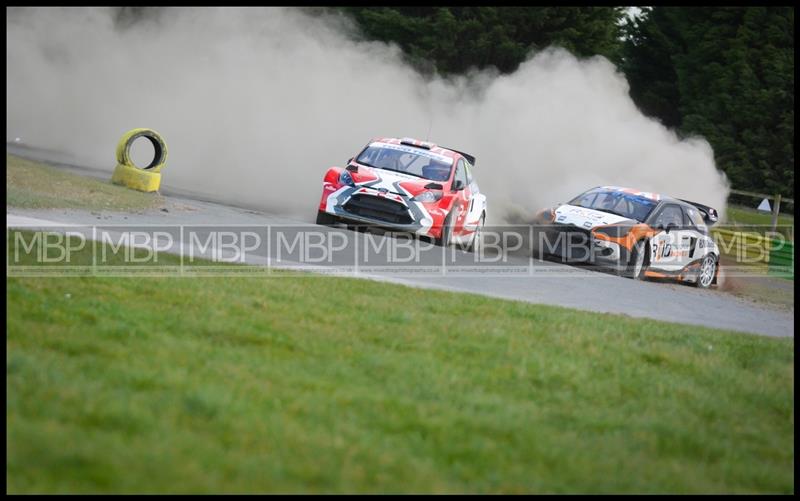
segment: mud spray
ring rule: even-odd
[[[114,146],[122,133],[134,127],[152,127],[164,135],[171,150],[163,184],[235,203],[313,219],[324,171],[331,165],[341,165],[375,135],[415,136],[476,155],[476,177],[489,199],[489,223],[498,223],[569,198],[595,185],[615,184],[670,194],[724,209],[728,188],[724,175],[716,169],[710,145],[703,139],[680,139],[671,131],[640,113],[630,98],[625,77],[605,58],[578,59],[562,49],[532,53],[514,74],[500,76],[489,70],[451,79],[426,78],[404,63],[397,46],[354,40],[354,25],[342,16],[311,16],[299,10],[278,8],[164,9],[134,23],[119,23],[116,9],[8,9],[7,15],[7,142],[19,137],[28,144],[65,151],[89,165],[114,169]]]

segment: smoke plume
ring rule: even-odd
[[[604,57],[580,59],[557,47],[530,55],[514,74],[500,76],[489,70],[449,79],[423,76],[403,61],[401,51],[394,45],[356,40],[354,24],[339,15],[312,16],[293,8],[167,8],[137,22],[121,23],[115,9],[38,8],[7,10],[7,142],[19,137],[28,144],[69,152],[88,165],[114,169],[114,146],[124,132],[135,127],[151,127],[164,135],[170,156],[163,174],[165,186],[201,193],[217,199],[312,219],[315,213],[326,168],[342,164],[375,136],[413,136],[476,155],[475,177],[488,198],[488,222],[500,222],[569,199],[592,186],[614,184],[663,193],[724,209],[728,188],[724,175],[715,168],[711,146],[702,138],[684,139],[640,113],[630,98],[625,77]]]

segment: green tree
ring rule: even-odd
[[[472,68],[496,67],[503,73],[513,72],[532,50],[542,49],[551,45],[559,45],[582,57],[601,54],[617,61],[621,46],[618,23],[622,15],[621,9],[609,7],[345,7],[342,10],[354,18],[366,38],[398,43],[411,62],[426,71],[435,71],[443,75],[463,73]]]
[[[644,112],[662,120],[666,125],[676,127],[685,135],[700,135],[708,139],[714,149],[717,163],[728,175],[736,188],[779,193],[794,197],[794,12],[792,7],[737,7],[691,8],[655,7],[626,29],[627,35],[622,57],[623,67],[631,86],[631,95]]]

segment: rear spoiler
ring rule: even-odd
[[[710,207],[705,205],[693,202],[686,200],[680,199],[681,201],[689,204],[697,208],[701,214],[704,220],[709,226],[715,224],[718,220],[718,214],[716,209]]]
[[[450,148],[444,148],[461,155],[474,167],[476,163],[476,158],[473,156],[463,152]]]

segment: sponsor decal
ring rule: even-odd
[[[392,144],[381,142],[374,142],[369,145],[374,146],[401,151],[434,159],[452,166],[453,160],[452,158],[434,153],[429,150],[401,145]]]

